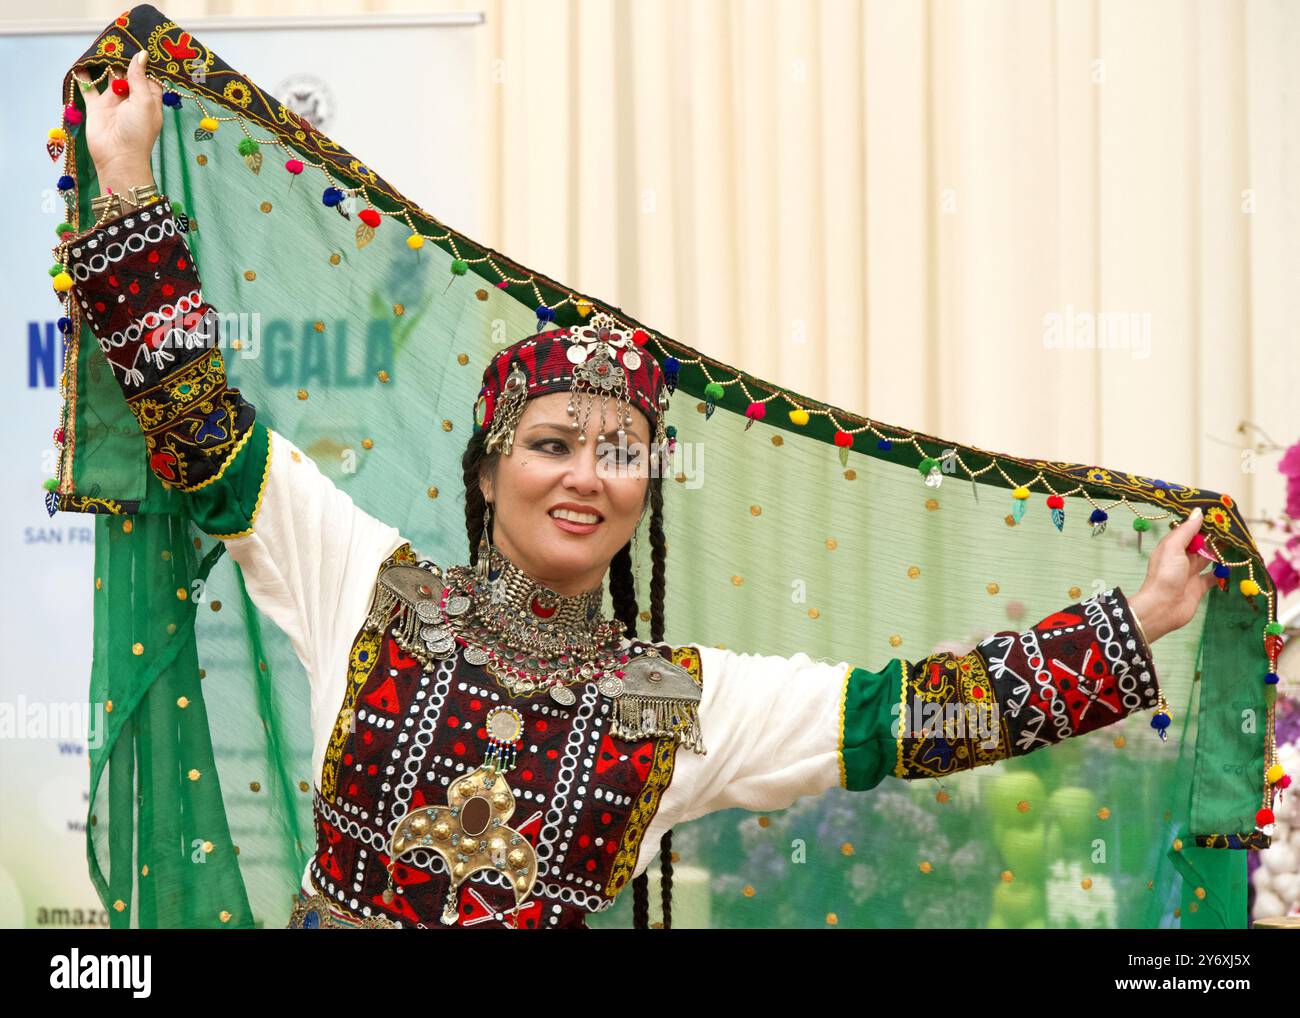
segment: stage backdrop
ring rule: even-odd
[[[63,357],[43,269],[58,226],[68,215],[55,183],[60,171],[43,150],[50,106],[39,98],[57,94],[68,66],[104,26],[97,23],[74,29],[33,27],[0,35],[0,58],[25,99],[0,105],[0,162],[12,199],[7,204],[6,243],[0,246],[0,317],[13,359],[0,377],[0,416],[10,454],[0,458],[0,609],[9,654],[0,687],[0,927],[109,924],[87,875],[85,829],[87,813],[87,740],[104,728],[85,704],[91,657],[93,518],[62,514],[50,519],[42,503],[42,482],[56,473],[52,434],[59,407],[58,383]],[[402,186],[474,231],[480,177],[475,159],[474,94],[459,87],[475,75],[474,34],[481,31],[481,16],[465,14],[335,19],[287,18],[198,22],[206,39],[239,55],[242,69],[321,130],[378,158]],[[391,103],[394,93],[421,110],[428,131],[399,137],[373,112]],[[455,147],[457,160],[438,158],[443,144]],[[369,71],[383,65],[382,79]]]

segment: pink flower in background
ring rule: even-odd
[[[1300,519],[1300,440],[1286,450],[1278,464],[1278,469],[1287,479],[1286,513],[1293,519]]]
[[[1297,572],[1291,561],[1284,556],[1283,552],[1279,550],[1268,567],[1268,571],[1274,582],[1281,596],[1285,597],[1295,590],[1300,587],[1300,572]]]

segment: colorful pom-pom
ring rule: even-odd
[[[65,174],[60,176],[56,186],[62,192],[67,192],[72,190],[75,186],[75,181],[72,176]]]
[[[56,234],[61,240],[65,233],[70,233],[75,232],[75,230],[71,223],[63,222],[56,227]]]
[[[1143,517],[1134,517],[1132,526],[1135,531],[1140,532],[1147,532],[1150,528],[1150,521]]]
[[[462,259],[454,259],[450,266],[450,270],[453,275],[462,276],[467,274],[469,267],[468,262]]]
[[[170,108],[177,109],[181,108],[181,96],[174,91],[168,90],[162,94],[162,101],[164,105]]]
[[[1266,673],[1264,680],[1266,685],[1277,685],[1279,682],[1279,675],[1275,672],[1271,671]]]
[[[1275,822],[1274,812],[1270,809],[1266,807],[1260,809],[1255,816],[1255,822],[1258,827],[1263,827],[1271,825]]]
[[[575,309],[579,316],[584,318],[590,315],[594,309],[592,302],[584,298],[575,302]]]
[[[1271,621],[1265,625],[1264,630],[1265,635],[1280,635],[1284,633],[1285,629],[1284,625],[1278,621]]]
[[[1108,521],[1108,514],[1100,509],[1094,509],[1089,516],[1089,523],[1095,525],[1100,523],[1104,523]]]
[[[498,289],[506,290],[510,284],[508,279],[503,279],[496,284]]]
[[[295,158],[292,158],[286,161],[285,166],[286,171],[294,176],[299,175],[303,172],[304,166],[302,161]]]
[[[220,125],[217,119],[210,117],[203,117],[199,123],[199,128],[205,131],[215,133],[218,129]]]
[[[1266,778],[1270,784],[1276,784],[1285,774],[1284,768],[1279,764],[1275,762],[1266,772]]]
[[[1196,554],[1201,552],[1205,545],[1205,539],[1203,534],[1198,532],[1192,536],[1187,549],[1188,553]]]
[[[59,427],[54,430],[52,438],[56,445],[63,445],[65,433],[62,427]]]
[[[69,317],[63,316],[57,320],[57,327],[60,333],[66,336],[71,332],[72,325],[72,321]]]
[[[633,331],[631,338],[634,345],[639,348],[645,346],[649,340],[649,335],[646,330],[638,328]]]
[[[709,382],[706,386],[704,392],[706,399],[714,401],[722,399],[725,394],[725,389],[719,382]]]
[[[406,243],[409,248],[413,250],[419,250],[424,246],[425,242],[424,238],[419,233],[413,233],[407,237]]]
[[[1162,739],[1166,737],[1166,733],[1172,722],[1172,718],[1168,712],[1162,710],[1156,712],[1152,717],[1150,723],[1152,728],[1161,734]]]
[[[1213,572],[1216,578],[1225,580],[1229,578],[1231,572],[1230,567],[1222,563],[1214,565]]]
[[[924,457],[918,466],[919,472],[924,475],[928,475],[932,471],[936,469],[940,466],[939,460],[932,457]]]
[[[555,317],[555,310],[547,305],[541,304],[534,311],[539,322],[544,324],[554,321]]]
[[[1285,775],[1276,783],[1276,787],[1283,790],[1289,788],[1292,780],[1289,775]]]
[[[668,439],[671,440],[675,439],[678,433],[675,425],[667,425],[665,429],[665,434]]]
[[[1250,597],[1258,595],[1260,592],[1259,584],[1254,580],[1250,578],[1240,581],[1239,588],[1241,593],[1245,596]]]
[[[366,225],[372,228],[377,228],[380,223],[381,219],[379,212],[372,208],[362,209],[358,215],[361,221]]]
[[[1022,485],[1015,488],[1012,493],[1013,498],[1021,500],[1029,499],[1030,492],[1028,488]]]
[[[1048,497],[1046,501],[1049,508],[1057,510],[1064,508],[1064,498],[1058,494],[1053,494]]]
[[[82,112],[74,104],[68,104],[64,110],[64,119],[66,123],[76,126],[81,124],[84,118]]]
[[[129,82],[124,78],[114,78],[111,83],[111,88],[113,93],[121,97],[125,97],[129,95],[130,89]]]
[[[67,138],[67,132],[61,127],[55,127],[48,130],[48,140],[54,142],[66,142]]]
[[[65,272],[59,272],[53,278],[53,286],[56,292],[62,293],[70,290],[73,284],[72,276]]]
[[[42,487],[48,492],[52,492],[56,490],[58,482],[56,478],[48,478],[43,481]]]
[[[837,447],[846,448],[850,447],[853,442],[853,436],[849,433],[845,432],[841,430],[837,430],[833,438],[834,443]]]
[[[766,411],[766,405],[760,402],[751,401],[747,407],[745,413],[747,418],[751,420],[760,420],[764,419]]]
[[[259,146],[253,139],[246,137],[240,140],[237,147],[239,154],[242,156],[255,155],[259,150]]]
[[[322,203],[328,207],[334,207],[340,204],[344,199],[345,195],[341,188],[330,186],[325,188],[322,194]]]
[[[805,409],[797,408],[789,412],[788,416],[790,421],[797,426],[805,426],[809,420],[809,414]]]
[[[891,440],[884,438],[879,438],[876,444],[879,451],[890,451],[894,445]]]

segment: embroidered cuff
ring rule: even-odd
[[[937,654],[907,667],[898,708],[904,723],[895,775],[906,778],[939,776],[1025,753],[1109,725],[1138,710],[1155,707],[1159,694],[1154,664],[1124,594],[1116,588],[1054,613],[1024,632],[995,633],[965,655]]]
[[[192,492],[218,478],[251,435],[255,409],[235,389],[228,389],[216,311],[202,299],[198,273],[167,198],[119,216],[68,242],[66,267],[73,280],[74,296],[146,438],[150,467],[166,484]]]

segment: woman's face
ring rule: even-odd
[[[644,414],[633,406],[625,448],[619,449],[613,401],[608,404],[603,424],[597,418],[599,403],[593,400],[584,443],[579,444],[567,410],[569,393],[556,392],[529,399],[517,425],[510,456],[495,456],[495,467],[484,470],[479,482],[485,498],[492,504],[492,537],[494,545],[534,579],[567,596],[600,586],[613,556],[631,539],[648,498],[650,426]],[[604,431],[607,440],[598,448],[597,436]],[[555,516],[565,508],[569,519]]]

